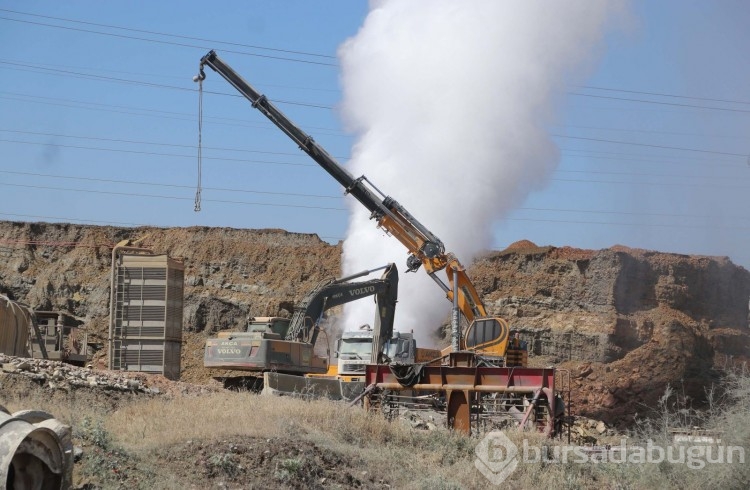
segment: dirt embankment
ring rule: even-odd
[[[537,246],[524,240],[503,251],[486,253],[470,266],[469,272],[491,313],[505,317],[532,345],[532,363],[558,365],[571,371],[574,412],[622,424],[655,403],[667,384],[681,388],[699,404],[707,388],[727,365],[745,362],[750,354],[748,323],[750,273],[725,258],[686,256],[615,247],[598,251]],[[90,333],[105,343],[109,310],[109,280],[112,245],[124,239],[140,240],[140,245],[185,261],[185,285],[182,381],[206,382],[211,374],[202,368],[202,349],[206,338],[219,330],[240,328],[249,316],[284,314],[320,281],[340,274],[341,247],[328,244],[314,235],[293,234],[280,230],[243,230],[224,228],[120,228],[59,224],[0,222],[0,291],[37,309],[67,311],[83,321]]]

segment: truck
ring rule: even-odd
[[[373,358],[370,353],[373,342],[373,331],[368,325],[364,325],[357,330],[345,331],[337,341],[336,347],[337,367],[337,374],[352,379],[364,380],[365,369],[368,364],[390,364],[394,363],[405,364],[431,362],[441,357],[441,350],[418,347],[413,332],[404,333],[400,332],[394,332],[390,339],[385,345],[379,358]]]
[[[212,49],[200,61],[198,74],[193,78],[201,87],[206,75],[203,67],[207,66],[220,75],[265,116],[332,177],[343,186],[346,194],[350,194],[366,208],[377,225],[404,245],[409,253],[406,264],[408,272],[415,272],[421,267],[439,286],[453,305],[451,320],[451,344],[441,352],[446,356],[451,352],[466,351],[479,355],[485,365],[509,366],[517,363],[526,364],[526,355],[523,351],[508,352],[520,348],[520,343],[511,341],[508,323],[503,318],[489,316],[480,296],[462,264],[454,254],[446,251],[445,244],[395,199],[383,193],[365,175],[355,178],[309,135],[299,128],[280,111],[266,96],[261,94],[219,57]],[[462,332],[461,315],[469,326]],[[437,275],[441,271],[445,271],[447,283]]]

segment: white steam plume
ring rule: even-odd
[[[614,2],[571,1],[425,0],[384,0],[371,2],[370,11],[360,31],[340,47],[343,93],[342,113],[347,126],[357,137],[348,170],[356,177],[364,173],[382,192],[395,198],[446,245],[467,268],[476,254],[490,247],[492,224],[521,202],[531,190],[540,187],[559,161],[558,150],[544,127],[554,119],[556,104],[567,84],[580,79],[601,40],[606,22],[619,6]],[[393,262],[404,272],[407,250],[394,237],[385,237],[358,202],[350,199],[351,214],[342,263],[345,275]],[[421,343],[428,341],[429,333],[445,320],[451,305],[440,288],[420,269],[416,274],[400,274],[396,329],[402,331],[413,329]],[[375,312],[371,302],[350,303],[345,309],[347,329],[371,322]]]

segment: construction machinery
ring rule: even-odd
[[[525,354],[506,356],[510,340],[508,323],[502,318],[489,316],[478,292],[457,257],[451,253],[446,252],[444,243],[393,198],[384,194],[364,176],[355,178],[309,135],[300,129],[269,101],[267,97],[258,92],[228,65],[212,50],[200,60],[199,74],[193,79],[201,83],[205,78],[204,66],[208,66],[218,73],[250,101],[251,105],[262,113],[337,181],[370,212],[377,225],[402,243],[408,249],[407,272],[413,272],[422,267],[444,292],[453,305],[451,343],[442,353],[470,351],[482,356],[482,363],[493,365],[511,365],[510,358],[525,365]],[[469,325],[465,334],[461,335],[460,313]],[[443,269],[447,276],[447,284],[436,274]]]
[[[203,85],[205,65],[217,72],[329,174],[369,211],[377,226],[400,241],[408,251],[407,272],[415,272],[421,267],[438,285],[453,304],[450,347],[443,348],[441,362],[404,365],[367,364],[365,371],[366,389],[353,402],[363,399],[365,407],[393,414],[407,405],[418,410],[420,401],[427,399],[444,410],[448,427],[467,433],[509,420],[522,431],[535,427],[548,435],[554,435],[565,410],[557,391],[561,384],[554,382],[559,373],[553,368],[527,368],[527,346],[517,335],[511,338],[508,324],[504,319],[489,316],[478,292],[457,257],[446,251],[444,243],[394,199],[382,192],[364,176],[355,178],[310,136],[295,125],[263,95],[259,93],[217,55],[213,50],[200,59],[199,73],[193,79]],[[196,194],[196,210],[199,210],[200,185]],[[462,333],[461,315],[469,326]],[[443,269],[447,277],[447,283],[437,275]]]
[[[398,272],[394,263],[382,267],[364,271],[345,277],[323,281],[307,294],[303,301],[296,306],[290,319],[278,317],[260,317],[251,319],[245,332],[220,332],[218,337],[207,340],[204,353],[204,366],[208,368],[227,369],[252,373],[259,377],[265,372],[271,372],[298,376],[307,374],[336,375],[336,369],[330,369],[328,357],[318,356],[314,351],[326,311],[337,306],[374,295],[377,311],[367,347],[366,359],[377,359],[390,350],[386,349],[392,336],[398,285]],[[380,270],[384,270],[380,278],[363,281],[353,281]],[[400,357],[401,353],[395,350],[392,355]]]
[[[367,365],[372,364],[408,364],[434,361],[442,356],[441,350],[418,347],[413,333],[394,332],[378,353],[371,354],[371,349],[375,346],[373,329],[364,324],[360,329],[343,332],[336,345],[337,369],[337,374],[352,379],[363,381]]]
[[[96,343],[90,343],[86,329],[77,326],[81,323],[67,313],[60,311],[42,311],[36,310],[34,313],[47,355],[46,359],[64,362],[72,365],[83,366],[90,362],[97,347]],[[40,359],[45,357],[42,352],[41,347],[38,343],[31,342],[31,357]]]

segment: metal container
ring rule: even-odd
[[[109,352],[109,369],[133,371],[161,374],[171,379],[178,379],[180,374],[180,353],[182,336],[184,273],[184,264],[165,255],[155,255],[146,249],[136,249],[128,247],[121,251],[116,248],[113,252],[112,281],[112,294],[110,311]]]

